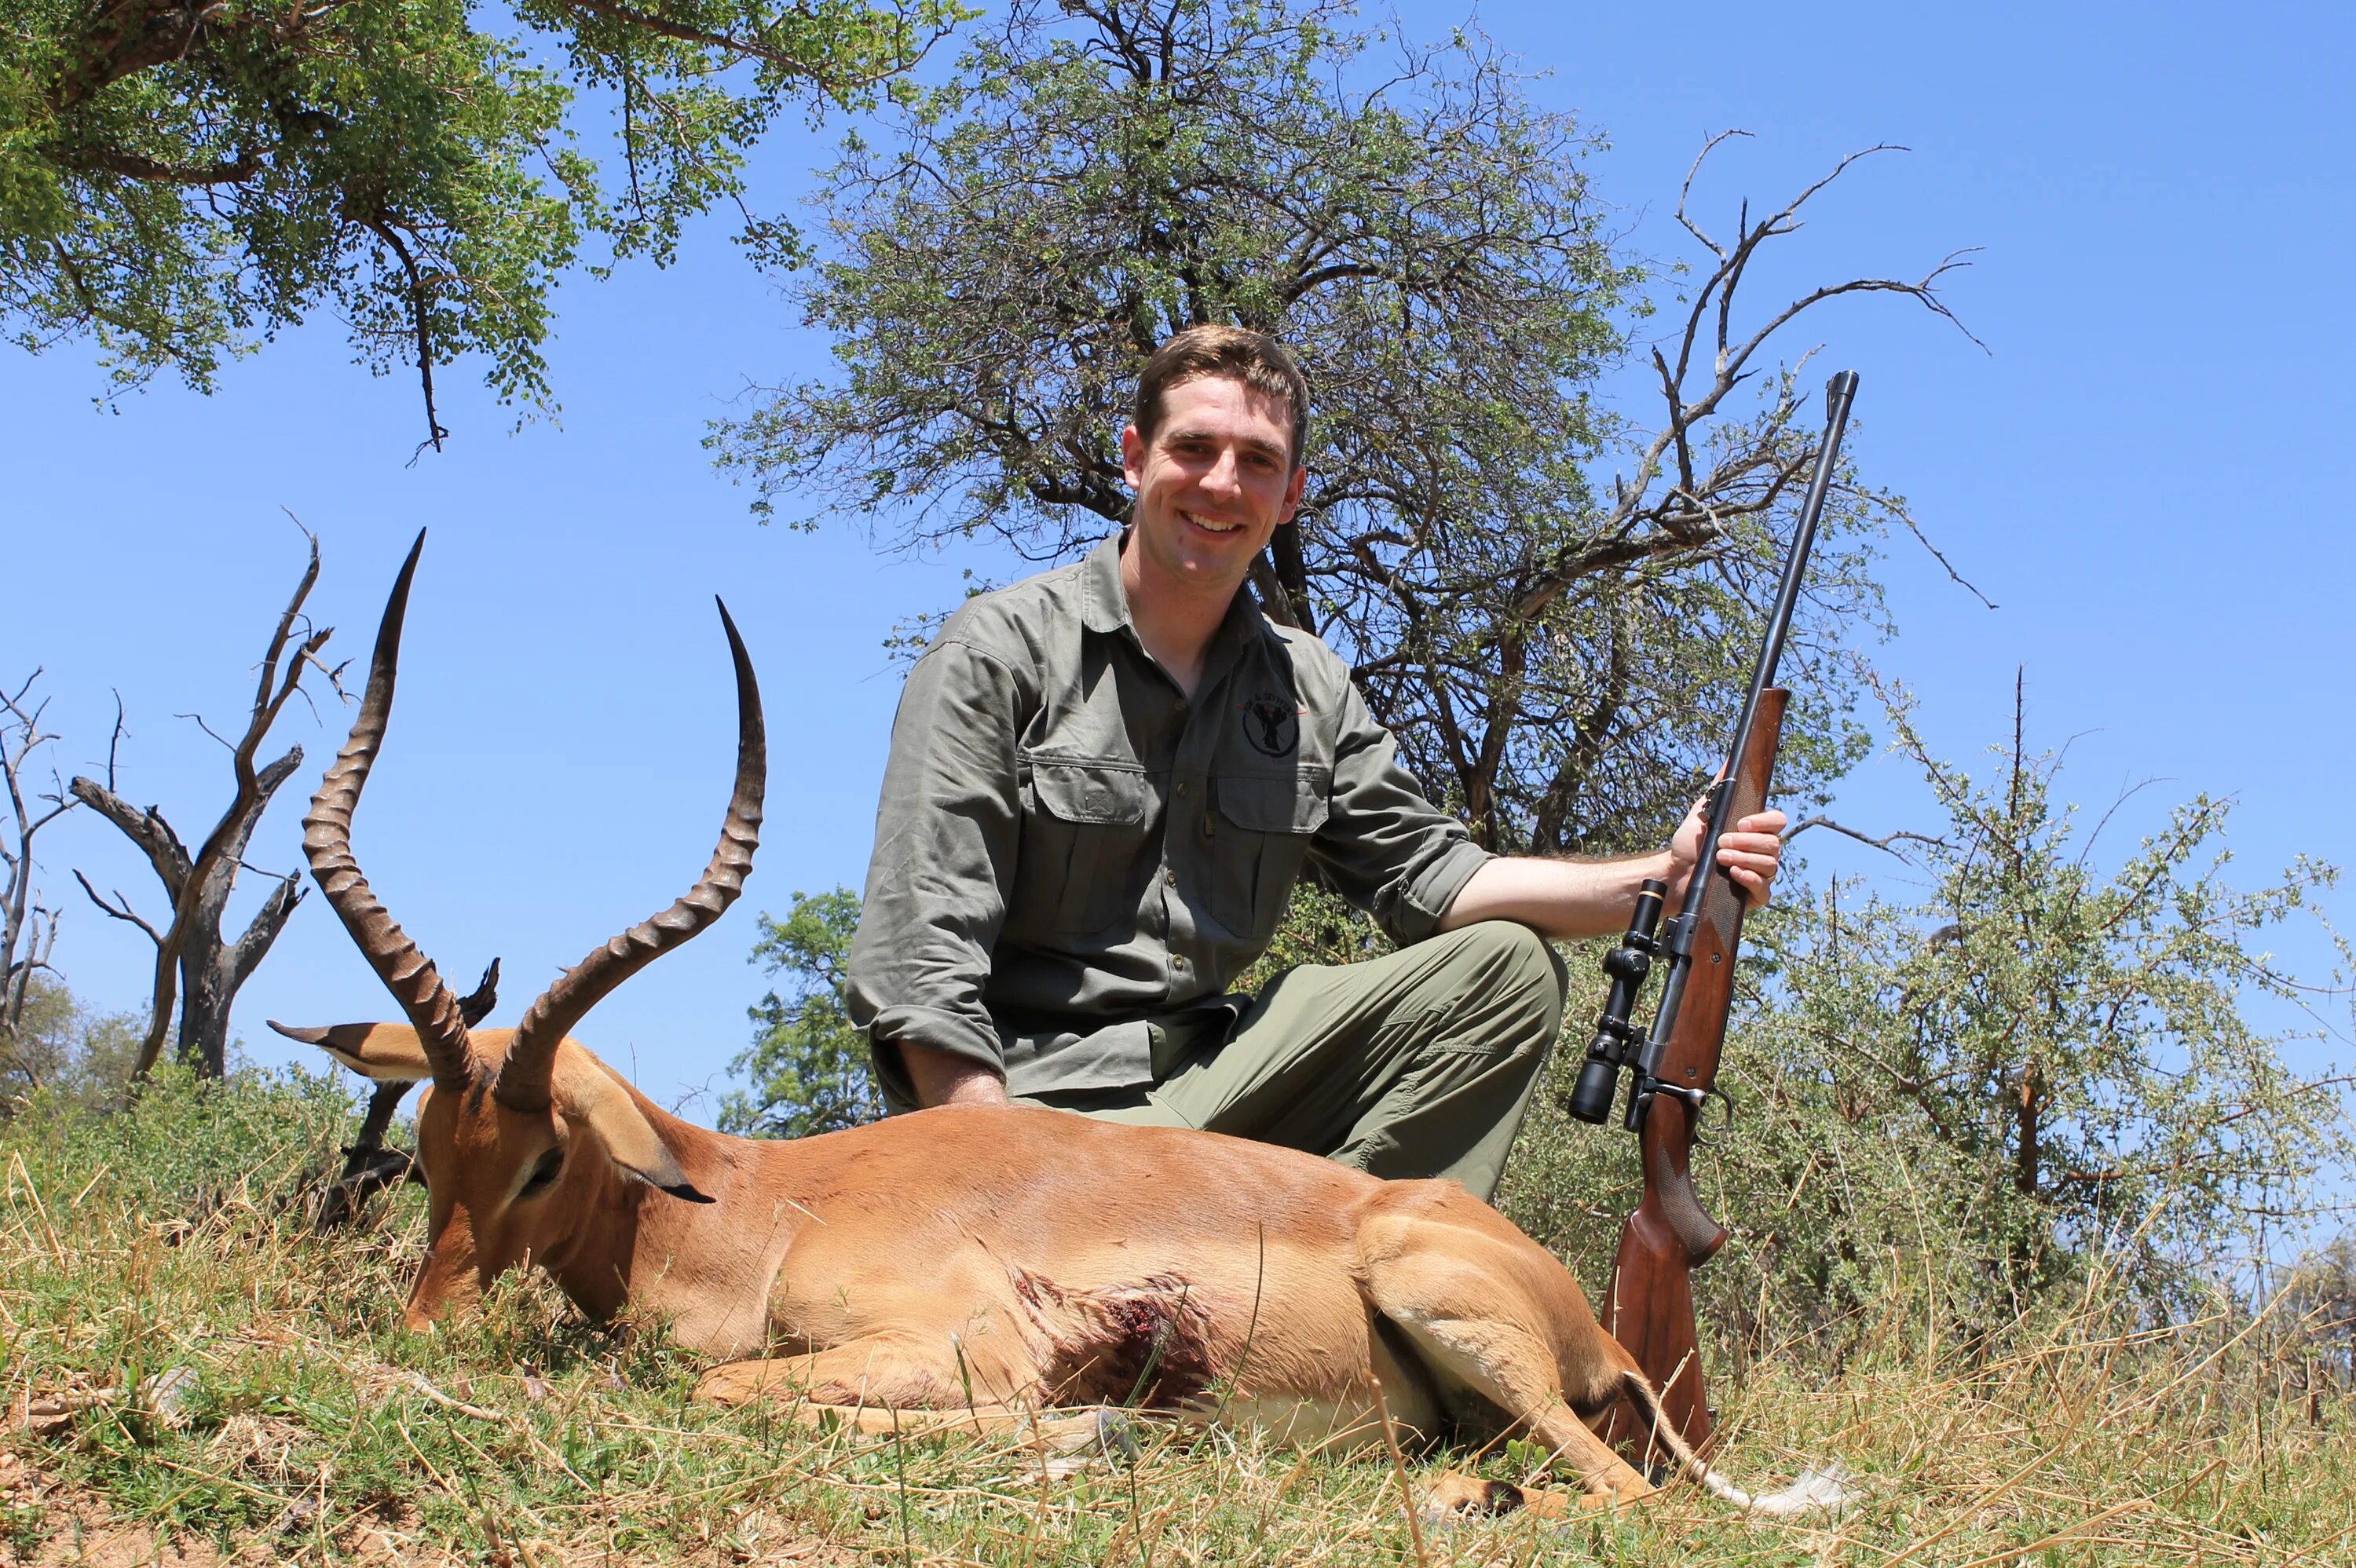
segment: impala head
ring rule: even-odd
[[[644,1183],[686,1201],[707,1202],[664,1140],[646,1102],[567,1034],[589,1008],[639,969],[710,925],[739,895],[757,843],[766,771],[765,731],[755,679],[744,645],[723,605],[720,609],[734,661],[740,732],[735,783],[715,854],[696,886],[668,909],[596,948],[537,997],[513,1030],[471,1028],[490,1008],[485,990],[461,999],[375,898],[350,851],[350,821],[390,718],[405,603],[424,537],[422,531],[399,576],[380,624],[360,712],[305,817],[306,858],[327,900],[402,1009],[407,1023],[359,1023],[318,1029],[272,1028],[314,1045],[377,1083],[431,1082],[418,1112],[419,1162],[430,1189],[428,1248],[404,1317],[412,1328],[426,1328],[452,1303],[470,1300],[500,1272],[533,1258],[551,1264],[578,1248],[588,1228],[615,1222],[609,1201],[618,1184]]]

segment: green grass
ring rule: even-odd
[[[1801,1564],[2343,1563],[2356,1561],[2356,1450],[2334,1396],[2290,1392],[2265,1355],[2264,1324],[2125,1325],[2101,1287],[1964,1359],[1923,1340],[1896,1309],[1837,1373],[1794,1347],[1752,1367],[1746,1387],[1720,1390],[1724,1467],[1743,1485],[1778,1485],[1803,1466],[1836,1457],[1862,1480],[1865,1496],[1841,1517],[1791,1524],[1740,1519],[1687,1486],[1629,1512],[1559,1524],[1517,1516],[1416,1533],[1401,1509],[1402,1486],[1452,1462],[1511,1476],[1506,1456],[1409,1455],[1404,1477],[1387,1460],[1302,1456],[1245,1437],[1152,1431],[1138,1461],[1049,1478],[1019,1445],[813,1433],[770,1411],[710,1412],[687,1403],[700,1360],[666,1345],[657,1324],[592,1328],[538,1280],[509,1279],[480,1319],[441,1336],[406,1335],[397,1313],[422,1237],[422,1202],[402,1193],[354,1234],[313,1235],[304,1197],[350,1125],[341,1093],[326,1079],[250,1077],[222,1088],[166,1079],[133,1112],[109,1116],[36,1104],[0,1127],[0,1381],[10,1415],[0,1443],[0,1562],[101,1561],[156,1539],[301,1563],[395,1558],[538,1564],[579,1561],[1048,1564],[1694,1563]],[[27,1429],[27,1412],[75,1394],[89,1402],[51,1436]],[[185,1368],[177,1402],[141,1392]]]

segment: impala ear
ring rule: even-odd
[[[558,1104],[580,1117],[597,1136],[614,1161],[664,1191],[691,1202],[709,1203],[714,1200],[693,1186],[618,1076],[584,1049],[575,1046],[560,1051],[552,1073]]]
[[[354,1023],[327,1027],[294,1027],[266,1019],[269,1027],[284,1037],[319,1047],[343,1065],[378,1083],[413,1083],[431,1078],[432,1071],[417,1030],[406,1024]]]

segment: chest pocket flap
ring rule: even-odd
[[[1135,764],[1038,757],[1028,757],[1031,797],[1036,808],[1025,824],[1010,925],[1016,933],[1035,921],[1060,934],[1092,933],[1135,914],[1145,869],[1140,859],[1155,799],[1146,775]]]
[[[1100,763],[1053,761],[1033,756],[1031,761],[1033,791],[1042,809],[1059,819],[1076,824],[1140,826],[1146,820],[1150,794],[1142,772],[1137,768]]]
[[[1329,779],[1324,770],[1304,768],[1280,774],[1237,773],[1219,775],[1212,782],[1223,830],[1211,857],[1212,914],[1244,945],[1258,949],[1272,935],[1315,833],[1327,822]]]
[[[1230,774],[1217,778],[1215,786],[1220,814],[1237,827],[1249,832],[1311,836],[1325,824],[1329,814],[1328,780],[1320,773],[1305,770],[1282,775]]]

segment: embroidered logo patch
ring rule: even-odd
[[[1246,738],[1252,746],[1264,755],[1273,758],[1290,756],[1298,743],[1298,710],[1290,701],[1274,692],[1262,691],[1242,706]]]

